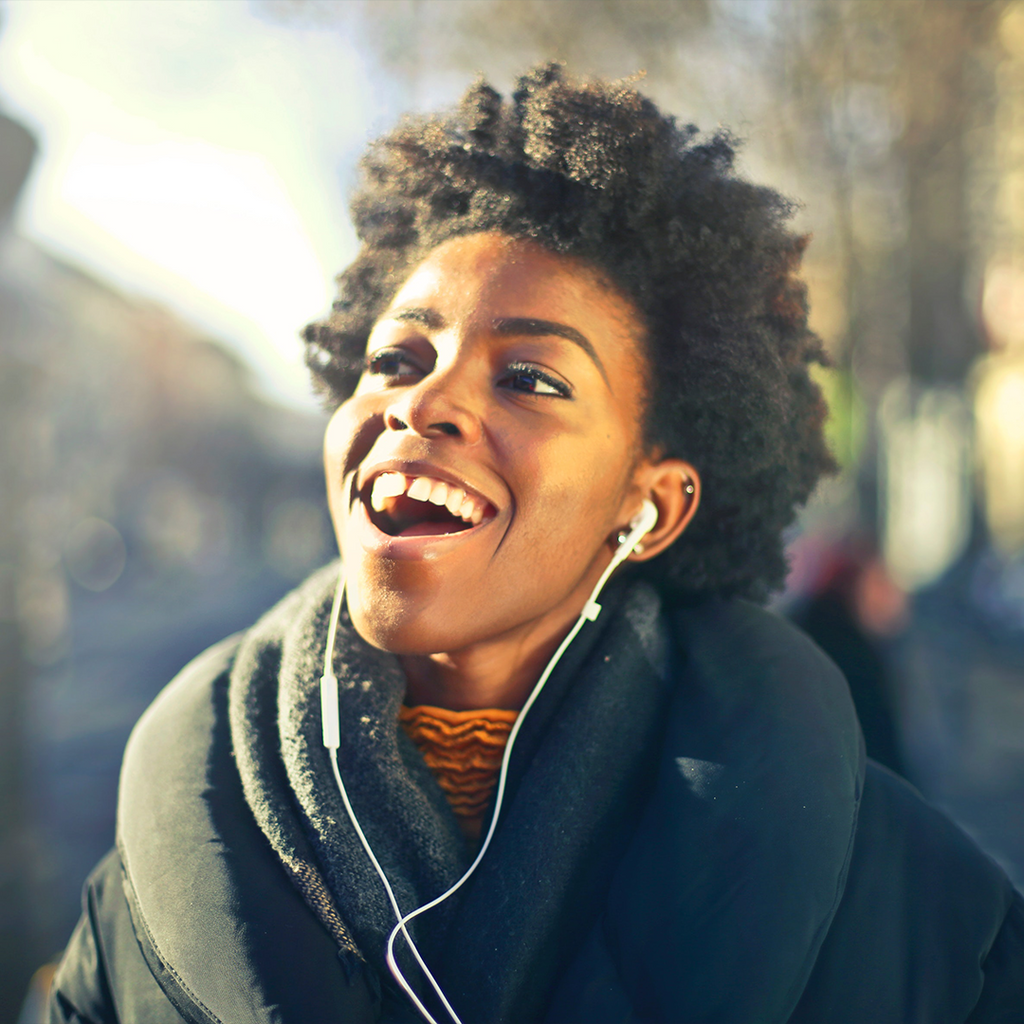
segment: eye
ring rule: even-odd
[[[422,370],[404,350],[396,348],[386,348],[373,353],[367,356],[364,370],[365,374],[395,379],[414,377],[422,375]]]
[[[499,386],[513,391],[530,394],[571,398],[573,389],[564,381],[532,364],[517,362],[509,365],[502,374],[498,382]]]

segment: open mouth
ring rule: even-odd
[[[449,483],[426,476],[411,476],[396,472],[386,472],[374,478],[366,503],[370,520],[379,530],[390,536],[419,536],[455,534],[469,529],[493,517],[497,511],[486,499]]]

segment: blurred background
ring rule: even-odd
[[[329,305],[333,276],[355,253],[345,205],[358,152],[404,111],[452,104],[478,71],[504,91],[529,64],[555,57],[582,74],[644,77],[641,87],[665,109],[708,129],[727,124],[744,141],[740,171],[802,201],[796,227],[813,235],[805,266],[814,322],[836,365],[820,379],[832,403],[831,438],[843,472],[822,486],[791,534],[792,575],[776,607],[805,627],[848,673],[872,751],[955,817],[1021,885],[1024,880],[1024,0],[313,0],[73,2],[0,2],[0,1019],[16,1018],[35,969],[58,955],[77,917],[82,879],[112,842],[117,769],[129,728],[157,691],[199,650],[246,624],[333,552],[318,463],[323,417],[305,379],[297,330]]]

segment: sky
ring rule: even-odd
[[[334,276],[355,252],[345,205],[348,175],[368,136],[379,130],[392,104],[374,88],[357,46],[343,32],[263,18],[258,9],[238,0],[155,2],[151,0],[9,0],[0,6],[0,108],[36,132],[41,151],[18,213],[18,230],[56,255],[85,268],[130,294],[154,299],[234,349],[254,368],[257,389],[285,405],[313,409],[315,405],[301,358],[298,329],[329,307]]]
[[[387,25],[387,39],[366,29],[365,0],[0,0],[0,109],[28,125],[38,136],[41,151],[18,212],[18,231],[53,253],[132,295],[156,300],[233,350],[253,369],[257,390],[287,406],[316,409],[297,332],[329,307],[335,275],[356,253],[345,202],[359,153],[406,109],[432,109],[454,101],[472,76],[470,64],[478,60],[490,68],[533,63],[513,34],[503,49],[501,34],[458,37],[459,13],[472,12],[468,0],[453,0],[430,8],[441,29],[418,38],[420,8],[400,3],[376,11],[376,21]],[[707,127],[725,118],[751,140],[741,159],[746,171],[790,190],[779,169],[760,166],[760,134],[744,116],[755,107],[742,61],[726,61],[700,38],[683,44],[672,63],[685,85],[688,113]],[[717,8],[762,30],[771,0],[721,0]],[[625,47],[614,74],[632,74],[638,57]],[[675,110],[672,76],[649,80],[669,91],[661,100]]]

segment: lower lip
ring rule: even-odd
[[[354,504],[353,517],[358,541],[363,550],[378,556],[398,560],[423,560],[437,557],[457,546],[487,527],[493,518],[466,529],[451,533],[390,536],[379,529],[370,520],[364,501],[357,499]]]

